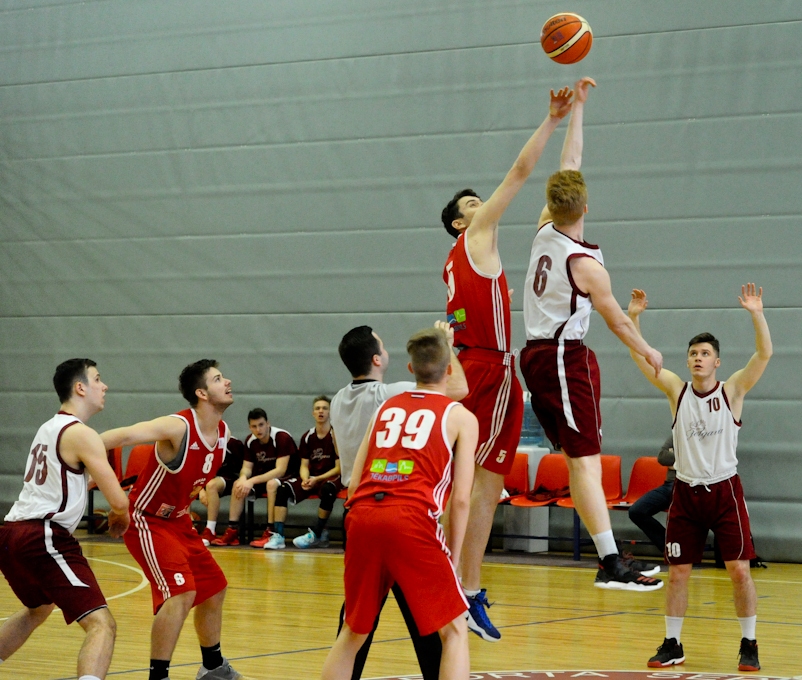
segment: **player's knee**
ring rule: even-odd
[[[325,482],[320,489],[320,509],[327,512],[331,512],[334,506],[338,491],[336,485],[330,482]]]
[[[464,615],[460,615],[437,631],[443,643],[451,639],[464,636],[467,637],[467,620]]]
[[[287,507],[288,503],[291,493],[290,487],[286,484],[282,484],[278,488],[276,494],[275,507]]]
[[[266,487],[268,492],[275,492],[280,487],[281,483],[278,479],[271,479],[266,482]]]
[[[116,638],[117,628],[116,622],[108,607],[103,607],[88,614],[78,621],[88,635],[90,633],[97,634],[102,634],[114,640]]]
[[[41,625],[55,609],[55,604],[51,603],[34,608],[28,608],[28,615],[33,622],[35,626]]]
[[[749,561],[743,560],[725,561],[725,565],[732,581],[736,584],[744,584],[751,581],[751,571]]]
[[[669,565],[669,583],[673,586],[683,586],[687,584],[691,574],[692,565],[681,565]]]

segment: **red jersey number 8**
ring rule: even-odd
[[[408,415],[405,409],[392,407],[383,411],[379,420],[385,423],[385,429],[376,432],[375,444],[379,448],[390,448],[396,445],[403,429],[405,436],[401,437],[401,444],[404,448],[416,450],[422,449],[427,443],[436,419],[435,413],[427,409],[419,409]]]

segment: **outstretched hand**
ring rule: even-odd
[[[575,95],[575,101],[579,103],[585,103],[587,99],[590,87],[596,87],[596,83],[594,79],[589,77],[583,77],[575,83],[574,87]]]
[[[454,340],[454,331],[449,323],[439,320],[435,322],[434,327],[441,330],[446,334],[448,342],[450,348],[453,348]]]
[[[638,289],[633,289],[631,293],[631,299],[628,305],[628,313],[630,317],[636,317],[645,311],[648,306],[648,300],[645,291]]]
[[[569,87],[564,87],[555,94],[553,90],[550,90],[550,95],[549,116],[553,118],[562,119],[571,111],[573,92]]]
[[[763,312],[762,291],[762,287],[756,290],[756,285],[753,283],[747,283],[746,285],[742,285],[742,293],[738,298],[742,307],[751,313],[759,312]]]

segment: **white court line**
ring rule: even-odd
[[[92,560],[125,568],[135,572],[139,574],[141,578],[140,582],[137,586],[122,593],[111,596],[106,598],[107,602],[113,600],[128,596],[143,589],[149,585],[147,578],[141,569],[122,563],[91,557],[86,557],[87,560]],[[0,617],[0,621],[6,621],[11,617]],[[58,607],[53,611],[61,611]]]

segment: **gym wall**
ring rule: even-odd
[[[444,316],[443,263],[452,241],[439,224],[440,209],[455,191],[468,185],[488,197],[547,112],[548,92],[590,74],[599,82],[586,108],[584,170],[591,191],[586,239],[602,245],[616,296],[624,306],[633,287],[645,288],[651,302],[642,324],[647,339],[664,352],[666,366],[685,376],[684,355],[688,338],[706,329],[722,339],[722,378],[744,365],[754,348],[753,324],[736,301],[742,282],[762,284],[776,355],[744,408],[739,456],[759,553],[766,559],[802,561],[800,329],[802,166],[799,144],[802,97],[798,83],[802,6],[793,0],[737,0],[721,3],[577,0],[570,8],[588,18],[596,38],[590,55],[578,66],[551,64],[538,45],[540,25],[565,6],[551,0],[324,0],[220,3],[212,0],[3,0],[0,5],[0,414],[0,505],[5,508],[16,498],[34,431],[58,406],[50,381],[56,363],[72,356],[92,356],[110,387],[106,409],[90,423],[100,430],[179,410],[177,376],[184,365],[201,357],[217,357],[237,396],[226,417],[235,434],[245,435],[247,410],[263,405],[274,423],[299,437],[311,425],[311,398],[333,393],[350,379],[336,354],[337,341],[352,326],[367,322],[385,339],[393,359],[389,380],[405,378],[404,342],[411,333]],[[655,454],[671,425],[667,402],[642,376],[623,347],[595,314],[589,339],[602,367],[605,452],[623,455],[626,473],[637,456]],[[523,346],[522,290],[531,240],[543,200],[543,180],[557,168],[564,124],[501,223],[500,249],[514,297],[514,342]]]

